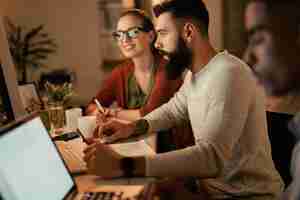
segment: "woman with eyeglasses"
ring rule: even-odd
[[[158,52],[154,46],[156,35],[153,24],[150,18],[145,15],[143,11],[136,9],[132,9],[124,12],[119,19],[117,26],[117,30],[113,33],[113,37],[117,43],[122,53],[127,60],[119,66],[115,68],[107,79],[102,85],[102,87],[95,97],[105,109],[105,113],[100,113],[97,108],[95,102],[91,101],[86,110],[86,114],[91,115],[97,115],[102,119],[116,118],[123,120],[134,121],[142,117],[169,100],[182,84],[182,79],[172,80],[168,79],[164,67],[167,62]],[[180,148],[192,143],[193,139],[191,133],[183,134],[182,132],[187,127],[177,127],[176,132],[182,136],[173,136],[175,145]],[[115,101],[117,104],[117,108],[109,108]],[[160,150],[165,152],[168,148]],[[163,144],[157,146],[164,146]]]

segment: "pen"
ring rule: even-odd
[[[94,102],[95,102],[98,109],[101,113],[105,113],[105,111],[103,107],[97,99],[95,97]]]
[[[77,128],[77,132],[82,139],[84,143],[89,144],[87,145],[91,144],[92,141],[89,141],[83,134],[80,130],[80,129]],[[104,144],[108,142],[107,141],[105,138],[101,138],[101,139],[96,140],[99,141],[99,142]]]

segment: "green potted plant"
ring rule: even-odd
[[[72,98],[73,94],[73,87],[72,82],[74,78],[69,70],[65,69],[57,69],[47,73],[42,73],[40,79],[39,84],[42,98],[47,116],[47,120],[49,125],[50,132],[55,132],[57,135],[61,130],[61,129],[65,124],[65,114],[64,110],[68,102]]]
[[[48,66],[43,62],[47,60],[49,55],[55,53],[57,49],[57,46],[54,39],[49,37],[48,33],[44,32],[44,25],[39,25],[28,30],[24,27],[15,24],[8,18],[6,18],[6,22],[8,31],[8,38],[10,49],[10,51],[17,69],[19,83],[23,84],[27,83],[27,78],[28,68],[36,69],[42,67],[46,67]]]
[[[73,90],[72,83],[68,83],[68,82],[61,84],[54,84],[47,81],[45,84],[46,94],[47,94],[48,102],[51,103],[57,104],[64,105],[66,101],[70,100],[69,99],[73,94]]]

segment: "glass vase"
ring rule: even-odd
[[[62,102],[50,102],[52,103],[48,103],[47,110],[49,119],[50,129],[52,133],[56,133],[60,131],[57,130],[64,128],[66,119],[65,118],[65,112],[64,107]]]

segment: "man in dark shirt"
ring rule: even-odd
[[[248,46],[245,53],[245,59],[252,68],[259,82],[265,89],[267,96],[279,97],[278,99],[288,96],[299,96],[300,84],[299,78],[300,76],[300,60],[299,56],[300,48],[300,13],[299,15],[300,2],[296,0],[279,1],[261,0],[251,0],[247,5],[245,12],[245,27],[248,33]],[[291,162],[291,171],[293,180],[284,193],[281,199],[300,199],[300,143],[299,141],[294,150]],[[290,130],[295,134],[296,138],[300,139],[300,113],[289,123]],[[287,102],[287,107],[293,107],[295,113],[300,111],[297,105],[300,105],[299,100],[297,103],[297,97],[292,100]]]
[[[257,0],[251,0],[247,5],[245,12],[245,28],[248,34],[248,45],[244,57],[246,62],[251,66],[257,78],[258,82],[265,90],[267,99],[266,106],[268,111],[293,114],[297,113],[300,109],[299,80],[300,61],[299,56],[300,45],[299,44],[299,4],[296,0],[281,1]]]

